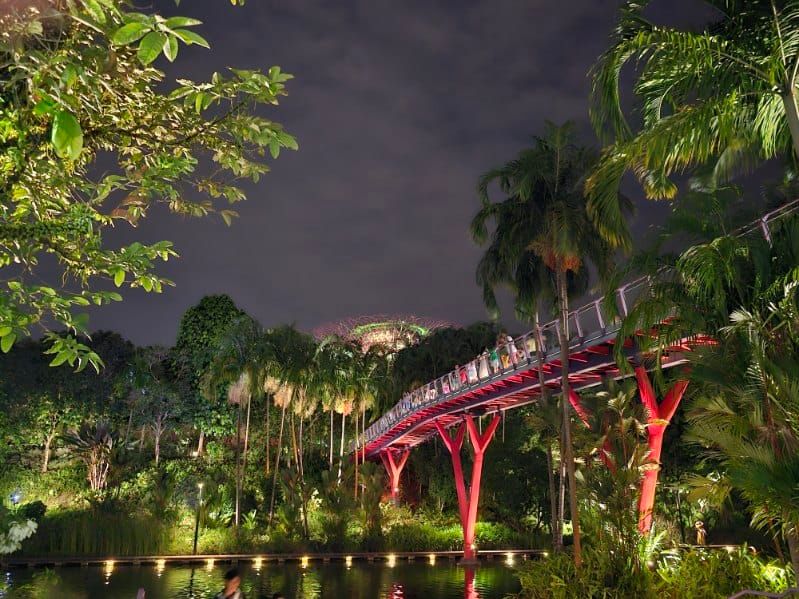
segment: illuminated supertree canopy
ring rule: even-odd
[[[324,325],[314,330],[314,335],[320,339],[333,335],[358,343],[365,351],[374,346],[378,346],[390,352],[395,352],[412,345],[435,330],[452,326],[449,322],[427,318],[405,315],[366,315],[345,319]]]

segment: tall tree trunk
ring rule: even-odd
[[[241,401],[239,398],[237,413],[235,441],[235,461],[236,465],[235,472],[236,479],[235,496],[234,528],[238,531],[240,520],[240,506],[241,484],[240,436],[241,430],[241,418],[242,414]]]
[[[197,449],[197,454],[198,458],[202,454],[204,447],[204,437],[205,439],[204,430],[200,429],[199,433]]]
[[[156,468],[159,464],[160,460],[160,443],[162,432],[160,425],[157,425],[154,429],[154,452],[155,462]]]
[[[298,477],[300,474],[300,469],[298,449],[297,440],[297,436],[295,426],[295,413],[292,409],[289,426],[291,434],[292,454],[295,465],[296,470]]]
[[[299,437],[298,441],[299,445],[299,462],[298,460],[300,475],[304,482],[304,418],[302,414],[300,415],[299,432]]]
[[[329,453],[329,470],[332,470],[333,464],[334,442],[334,409],[331,403],[330,412],[330,420]]]
[[[362,446],[361,461],[362,466],[365,462],[366,453],[365,447],[366,443],[365,439],[366,419],[365,415],[366,409],[364,408],[362,412],[361,433],[364,438]],[[362,497],[363,500],[363,494]],[[365,489],[365,484],[364,487]]]
[[[562,551],[562,527],[559,527],[558,508],[557,503],[558,499],[555,484],[553,452],[552,451],[552,441],[547,441],[547,458],[548,484],[550,499],[550,524],[553,546],[553,550],[557,552]]]
[[[563,549],[563,537],[562,533],[563,529],[563,525],[565,518],[565,508],[566,502],[565,498],[566,494],[566,482],[567,478],[565,461],[563,457],[563,453],[561,450],[560,462],[558,470],[558,505],[557,510],[558,524],[561,548]]]
[[[248,402],[246,414],[245,425],[244,447],[243,456],[243,465],[242,469],[243,475],[246,478],[248,460],[249,436],[250,428],[250,422],[252,399],[252,395]]]
[[[271,407],[271,402],[268,394],[265,398],[266,420],[266,446],[265,451],[265,474],[268,475],[270,471],[270,457],[271,435],[270,417]]]
[[[276,489],[278,472],[279,472],[279,465],[284,427],[285,419],[286,407],[284,404],[281,411],[281,417],[279,430],[278,445],[276,450],[275,465],[274,469],[269,512],[268,527],[271,528],[274,512],[275,493]]]
[[[550,489],[550,499],[553,551],[558,552],[563,551],[563,533],[562,520],[563,498],[565,494],[565,486],[563,476],[558,476],[558,490],[555,489],[554,470],[554,460],[552,454],[551,440],[547,446],[549,471],[548,473]],[[537,370],[541,394],[540,396],[544,401],[548,398],[549,390],[545,383],[543,343],[543,336],[541,332],[539,313],[537,309],[534,314],[534,325],[536,333],[536,350]]]
[[[354,426],[354,436],[356,449],[354,457],[355,457],[354,487],[354,498],[357,503],[358,495],[358,485],[359,471],[358,467],[359,455],[359,451],[357,446],[359,417],[356,411],[353,418]]]
[[[575,566],[580,567],[582,563],[581,540],[579,516],[579,508],[577,500],[575,466],[571,436],[571,425],[569,397],[569,353],[568,330],[568,315],[567,277],[564,269],[560,268],[557,271],[558,287],[558,298],[560,306],[560,317],[558,334],[560,343],[560,354],[562,382],[562,394],[561,401],[563,418],[562,427],[562,458],[565,462],[566,472],[568,477],[569,499],[573,531],[573,545]]]
[[[338,475],[337,479],[340,484],[342,476],[343,459],[344,453],[345,433],[346,411],[342,411],[342,414],[340,448],[339,460]]]
[[[44,447],[43,460],[41,470],[42,473],[46,473],[48,471],[49,461],[50,461],[51,447],[52,443],[55,437],[55,432],[49,433],[46,437]]]
[[[147,426],[143,424],[141,428],[140,436],[140,440],[139,453],[142,453],[144,446],[146,427]]]

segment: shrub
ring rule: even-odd
[[[47,511],[47,506],[41,501],[37,500],[21,505],[18,509],[18,514],[24,518],[33,520],[39,524]]]
[[[619,573],[605,550],[585,549],[583,566],[579,571],[575,569],[571,555],[565,553],[523,565],[517,570],[523,588],[520,597],[531,599],[564,599],[568,597],[615,599],[635,596],[644,599],[723,599],[743,589],[773,592],[784,592],[793,582],[790,568],[773,561],[760,558],[746,547],[729,552],[721,550],[699,550],[682,553],[667,553],[662,556],[653,570],[645,570],[625,575]]]
[[[132,515],[122,512],[110,512],[98,507],[82,510],[64,510],[47,513],[41,522],[35,535],[23,543],[21,551],[24,555],[38,556],[61,555],[143,555],[160,553],[167,546],[167,535],[165,529],[157,519],[143,515]]]
[[[773,560],[766,560],[755,555],[750,548],[743,546],[730,551],[718,550],[713,551],[697,550],[675,554],[665,554],[658,564],[657,572],[658,576],[657,587],[660,597],[671,598],[691,597],[698,599],[726,597],[744,589],[773,592],[783,592],[793,583],[791,569]]]

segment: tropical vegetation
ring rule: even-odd
[[[537,359],[538,400],[502,419],[483,480],[476,544],[479,548],[535,547],[552,553],[519,569],[523,597],[725,597],[745,588],[782,593],[796,583],[799,558],[799,210],[797,202],[799,3],[774,0],[707,0],[714,21],[696,31],[649,22],[646,2],[622,1],[612,42],[592,71],[591,115],[603,149],[581,144],[573,124],[547,124],[516,157],[478,177],[471,238],[484,249],[475,274],[492,321],[438,329],[401,348],[361,344],[356,336],[313,336],[288,324],[259,322],[226,295],[207,296],[184,313],[173,346],[138,347],[111,331],[89,331],[80,307],[121,299],[105,283],[159,292],[166,283],[153,264],[176,255],[168,242],[108,249],[100,233],[117,222],[134,224],[159,202],[178,214],[234,216],[211,200],[240,201],[236,179],[257,179],[269,169],[262,156],[297,146],[293,138],[255,110],[278,102],[290,77],[275,67],[265,73],[235,70],[204,83],[168,79],[154,61],[174,61],[186,45],[207,46],[192,18],[140,13],[122,0],[83,0],[34,15],[8,17],[0,41],[0,262],[6,287],[0,294],[0,493],[0,552],[35,556],[322,550],[461,550],[462,535],[449,454],[438,439],[414,448],[403,475],[401,502],[394,504],[384,471],[356,450],[366,429],[408,393],[506,340],[498,293],[510,293],[516,319],[533,332],[523,350]],[[588,292],[604,298],[602,329],[616,332],[613,376],[576,395],[570,386],[569,345],[583,335],[569,311]],[[620,190],[629,171],[650,199],[671,199],[671,213],[638,248],[630,235],[631,200]],[[56,257],[63,271],[62,287],[31,283],[43,256]],[[554,354],[560,386],[544,386],[545,357]],[[117,173],[96,178],[98,158],[114,155]],[[620,305],[616,286],[635,277],[638,292]],[[628,111],[621,84],[631,75],[635,112]],[[210,160],[219,168],[211,178],[200,165]],[[761,187],[755,202],[744,189]],[[664,369],[676,352],[681,365]],[[189,201],[185,188],[206,198]]]

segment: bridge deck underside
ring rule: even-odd
[[[446,428],[460,421],[465,413],[480,415],[516,408],[536,401],[541,394],[538,366],[535,360],[531,360],[474,385],[467,386],[431,405],[412,412],[365,445],[366,457],[374,457],[387,448],[408,448],[420,444],[436,433],[435,421]],[[569,379],[571,387],[577,391],[598,385],[604,378],[617,378],[628,376],[619,369],[614,357],[615,334],[610,333],[581,347],[575,348],[569,356]],[[664,354],[661,361],[662,368],[674,367],[686,361],[685,352],[702,340],[694,339],[681,342],[668,349]],[[557,354],[543,364],[545,387],[557,394],[561,385],[561,362]],[[625,341],[624,353],[630,360],[636,351],[633,341]]]

